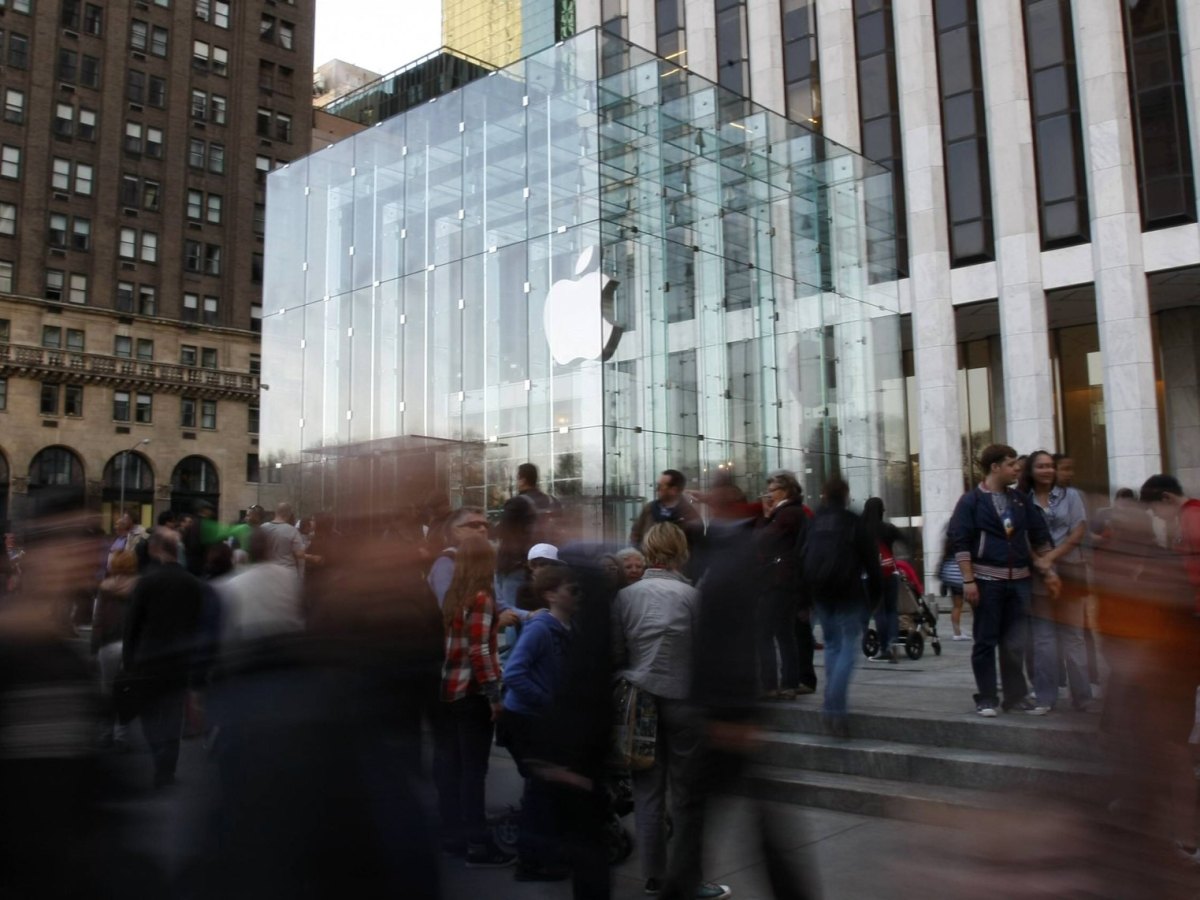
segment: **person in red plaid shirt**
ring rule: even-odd
[[[504,867],[514,862],[515,856],[500,849],[491,837],[485,818],[485,783],[495,720],[501,711],[501,675],[497,650],[498,621],[493,594],[495,551],[484,537],[469,537],[459,544],[454,571],[442,608],[445,626],[445,657],[442,670],[441,691],[442,710],[438,718],[437,752],[440,777],[438,781],[444,849],[457,856],[465,852],[467,867]]]

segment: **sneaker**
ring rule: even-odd
[[[797,691],[794,689],[781,689],[778,693],[778,699],[781,701],[787,701],[794,700],[797,695]]]
[[[706,882],[701,884],[697,891],[696,896],[697,900],[725,900],[732,897],[732,890],[726,885]]]
[[[795,695],[807,695],[815,693],[816,687],[804,684],[800,684],[795,689]]]
[[[478,844],[469,842],[466,853],[466,868],[502,868],[513,864],[516,860],[516,856],[501,849],[492,841]]]
[[[1045,716],[1051,711],[1052,707],[1045,705],[1036,705],[1034,708],[1025,710],[1028,715],[1035,716]]]
[[[1037,702],[1026,697],[1014,703],[1008,703],[1002,704],[1003,711],[1007,712],[1016,711],[1028,713],[1037,708]]]
[[[960,634],[954,634],[952,638],[953,641],[967,641],[971,640],[971,637],[967,635],[959,633]]]
[[[987,718],[994,718],[998,715],[994,705],[986,703],[979,703],[976,707],[976,711],[979,716]]]
[[[643,891],[648,895],[658,895],[661,890],[661,882],[655,878],[650,878],[645,883]]]

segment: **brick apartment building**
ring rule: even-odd
[[[188,510],[201,498],[213,503],[221,519],[232,519],[257,497],[258,468],[259,342],[266,172],[310,150],[314,0],[0,0],[0,428],[0,520],[20,519],[36,510],[47,489],[75,492],[108,520],[122,497],[147,521],[167,506]]]

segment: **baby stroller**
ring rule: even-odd
[[[899,577],[898,598],[899,629],[895,644],[903,646],[906,655],[912,660],[919,660],[923,655],[927,637],[935,655],[941,655],[941,644],[937,632],[938,608],[925,600],[921,582],[908,562],[897,560],[897,569]],[[868,658],[877,655],[880,649],[880,638],[874,627],[869,627],[862,640],[862,650]]]

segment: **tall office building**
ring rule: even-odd
[[[926,540],[936,546],[946,517],[971,474],[970,458],[985,444],[1001,440],[1025,452],[1045,447],[1074,457],[1077,485],[1103,493],[1138,485],[1151,472],[1174,471],[1193,494],[1200,494],[1200,256],[1196,168],[1200,148],[1200,3],[1186,0],[578,0],[577,27],[602,26],[749,97],[888,167],[867,192],[892,198],[896,233],[864,248],[870,259],[898,268],[906,389],[894,394],[909,425],[915,491],[908,509],[890,511],[924,525]]]
[[[492,68],[504,67],[574,33],[574,0],[442,0],[442,44],[483,62]]]
[[[0,519],[25,517],[51,492],[67,492],[110,514],[123,496],[148,522],[158,508],[188,509],[206,499],[222,518],[232,518],[256,497],[262,271],[266,173],[309,149],[313,12],[311,0],[96,0],[3,0],[0,4],[0,89],[4,104],[0,146]]]

